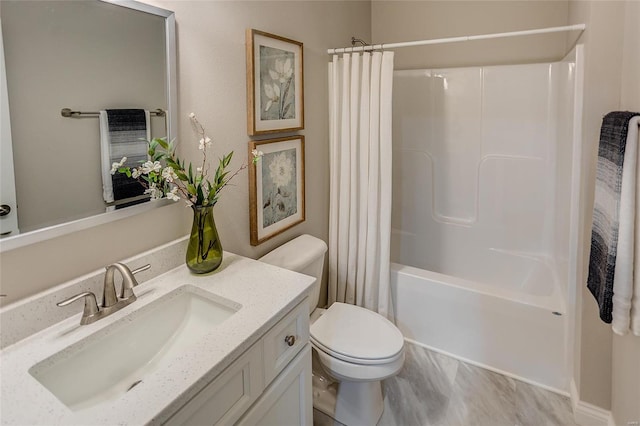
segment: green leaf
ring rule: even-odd
[[[192,167],[191,162],[189,165],[188,174],[189,182],[193,182],[193,178]]]
[[[147,151],[149,156],[152,157],[155,155],[155,150],[151,148]]]
[[[181,181],[187,181],[187,177],[186,175],[183,171],[174,169],[175,172],[178,177]]]
[[[173,168],[176,173],[181,170],[182,170],[182,167],[175,161],[170,157],[167,157],[166,160],[167,165]]]
[[[198,204],[202,204],[204,201],[204,196],[201,185],[198,185],[197,188],[197,200]]]
[[[226,172],[221,175],[219,180],[219,184],[223,184],[225,181],[226,176],[230,173],[228,172]]]
[[[158,138],[154,139],[163,149],[167,150],[169,149],[169,145],[166,140],[166,138]]]
[[[196,195],[196,188],[193,184],[189,183],[187,185],[187,189],[188,193],[192,195]]]
[[[223,168],[225,168],[229,165],[232,158],[234,152],[232,151],[224,157],[223,162]]]

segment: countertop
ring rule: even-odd
[[[255,342],[287,313],[307,296],[315,278],[279,268],[226,252],[223,263],[217,271],[204,275],[195,275],[182,265],[136,287],[134,291],[138,297],[137,301],[108,317],[86,326],[79,326],[81,313],[51,326],[0,351],[0,420],[2,424],[82,425],[117,424],[160,424],[195,395]],[[149,374],[141,383],[119,398],[78,411],[71,411],[32,376],[28,370],[33,366],[79,341],[91,341],[91,336],[118,321],[128,321],[137,314],[137,310],[183,285],[196,286],[242,306],[238,311],[213,329],[183,354],[176,356],[164,369]],[[78,303],[78,310],[82,311],[82,303]],[[127,357],[127,353],[123,350],[122,357]],[[95,368],[101,368],[98,361]]]

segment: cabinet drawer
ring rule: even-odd
[[[226,369],[168,420],[164,425],[200,425],[233,424],[249,408],[262,392],[264,388],[262,365],[262,342],[259,341]]]
[[[309,340],[309,316],[308,299],[305,299],[270,330],[266,333],[263,339],[264,345],[264,370],[265,386],[269,384],[297,354],[300,350]]]

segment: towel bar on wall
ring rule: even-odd
[[[91,117],[98,117],[100,112],[91,112],[75,111],[68,108],[63,108],[61,111],[61,115],[66,118],[77,117],[84,117],[82,116]],[[162,110],[163,109],[159,108],[155,110],[149,112],[151,116],[158,116],[163,117],[166,115],[166,111]]]

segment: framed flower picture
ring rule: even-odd
[[[278,132],[300,130],[304,128],[303,64],[303,43],[253,29],[248,29],[246,35],[247,75],[247,101],[248,135],[257,135]]]
[[[304,221],[305,217],[304,144],[304,135],[283,138],[257,141],[249,141],[249,154],[250,232],[250,243],[255,246]],[[261,153],[261,159],[253,165],[252,161],[254,150]]]

